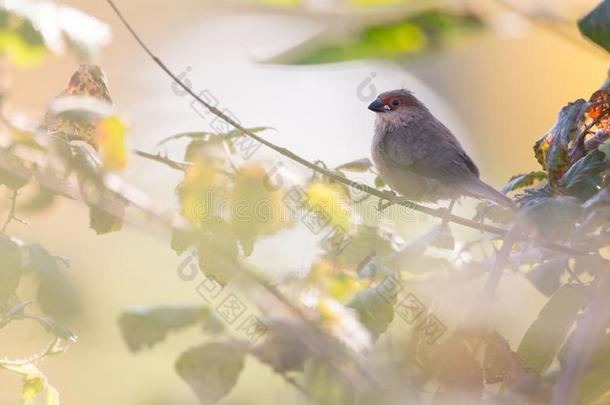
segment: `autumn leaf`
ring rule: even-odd
[[[127,152],[125,142],[126,129],[124,124],[116,117],[109,117],[100,121],[97,125],[97,140],[104,168],[111,171],[124,169],[127,164]]]

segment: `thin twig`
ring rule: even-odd
[[[13,190],[13,193],[11,199],[11,205],[8,216],[2,228],[1,232],[5,232],[8,226],[12,221],[16,221],[25,225],[28,223],[20,219],[16,216],[16,203],[18,194],[18,190]]]
[[[188,167],[192,165],[190,162],[177,162],[159,154],[153,154],[149,153],[139,150],[132,151],[138,156],[154,161],[161,163],[171,168],[180,171],[185,171]]]
[[[392,200],[392,195],[364,184],[356,182],[339,175],[333,171],[315,164],[287,149],[266,140],[241,125],[214,106],[205,101],[179,79],[167,66],[163,61],[152,52],[135,31],[112,0],[106,0],[127,29],[142,48],[149,56],[170,78],[193,98],[215,115],[237,130],[285,157],[334,181],[385,200]],[[470,228],[497,235],[504,235],[506,230],[453,215],[447,217],[446,210],[440,208],[436,209],[423,206],[409,201],[405,201],[398,204],[407,208],[439,218]]]

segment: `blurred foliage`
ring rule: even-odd
[[[400,58],[419,56],[441,49],[455,41],[456,37],[483,27],[481,21],[474,14],[460,14],[439,9],[431,9],[407,17],[399,21],[363,27],[356,35],[351,35],[343,40],[329,41],[313,40],[322,44],[312,46],[307,43],[306,48],[315,48],[304,51],[297,50],[289,51],[288,55],[278,57],[278,61],[294,64],[317,64],[367,58]]]
[[[19,66],[30,66],[39,62],[47,50],[56,53],[63,53],[65,48],[69,48],[81,59],[85,61],[90,60],[98,51],[100,47],[110,42],[110,31],[108,27],[96,19],[73,8],[61,5],[51,1],[17,0],[4,0],[0,5],[0,53],[8,56],[11,61]]]

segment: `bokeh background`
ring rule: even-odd
[[[592,94],[606,78],[608,58],[579,37],[575,24],[560,28],[570,40],[524,18],[492,0],[471,1],[472,6],[485,9],[488,26],[444,50],[410,60],[362,60],[321,65],[292,65],[279,63],[287,51],[304,43],[315,44],[337,35],[343,35],[368,22],[389,20],[427,2],[414,0],[379,7],[364,1],[312,0],[299,7],[290,4],[298,1],[196,1],[118,0],[118,4],[140,34],[174,71],[184,72],[196,90],[208,90],[246,126],[274,126],[268,138],[313,160],[319,159],[333,165],[368,156],[374,116],[365,108],[375,92],[401,87],[414,90],[458,135],[480,167],[483,179],[499,188],[514,174],[536,169],[532,143],[552,125],[560,108],[568,102]],[[79,338],[64,357],[45,361],[41,366],[67,404],[197,404],[195,396],[172,369],[177,354],[201,335],[195,330],[169,338],[165,343],[135,356],[128,351],[117,326],[117,317],[123,308],[145,304],[192,304],[199,299],[193,284],[182,282],[175,273],[180,260],[168,247],[169,236],[157,231],[128,226],[124,231],[100,237],[87,228],[88,209],[75,202],[61,200],[46,214],[29,217],[30,226],[11,225],[11,233],[23,240],[42,243],[48,250],[72,260],[69,276],[81,295],[81,312],[69,325]],[[152,151],[157,142],[171,134],[209,128],[210,118],[203,118],[192,109],[189,98],[177,95],[168,78],[145,55],[103,1],[71,0],[63,1],[111,25],[113,40],[96,62],[106,71],[117,112],[129,123],[129,147]],[[60,93],[78,63],[70,57],[49,56],[40,67],[11,72],[11,104],[34,117],[44,117],[48,101]],[[544,302],[537,292],[517,275],[502,282],[497,316],[500,329],[513,344],[518,342]],[[289,404],[297,395],[268,369],[250,359],[236,389],[221,404]],[[258,245],[253,260],[276,272],[291,272],[295,262],[307,263],[317,248],[314,237],[296,229],[278,240],[268,239]],[[125,177],[169,206],[176,206],[174,188],[180,175],[132,156]],[[1,354],[17,358],[40,350],[48,339],[37,326],[14,324],[0,335]],[[535,13],[548,13],[573,22],[596,1],[560,0],[511,2]],[[21,378],[0,372],[0,404],[12,405],[19,402]],[[421,217],[416,223],[403,226],[400,232],[406,240],[435,222]],[[181,157],[182,144],[166,148],[169,156]],[[262,149],[258,153],[273,162],[278,157]],[[1,211],[8,209],[8,202],[2,200]],[[468,212],[467,203],[457,211]]]

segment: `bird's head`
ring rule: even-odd
[[[369,110],[382,114],[395,113],[402,114],[416,110],[425,110],[425,106],[408,90],[400,89],[382,93],[368,106]]]

